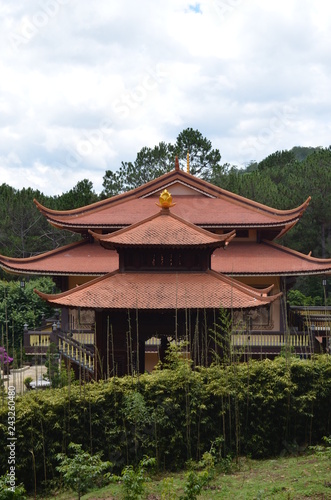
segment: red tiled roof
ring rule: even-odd
[[[114,272],[68,291],[57,295],[48,295],[36,290],[37,294],[52,305],[67,307],[118,309],[175,309],[198,308],[250,308],[268,304],[278,298],[281,294],[267,297],[265,291],[258,290],[211,271],[204,273],[124,273]]]
[[[246,242],[235,242],[228,246],[226,250],[215,250],[211,258],[211,268],[215,271],[229,275],[283,275],[318,274],[331,274],[331,259],[321,259],[312,257],[268,241],[263,241],[262,243]]]
[[[233,240],[232,244],[225,249],[216,249],[211,258],[211,265],[212,269],[223,274],[240,276],[247,275],[268,275],[331,274],[331,259],[318,259],[267,241],[260,244],[252,242],[237,242]],[[12,258],[0,255],[0,265],[9,272],[22,274],[61,275],[103,275],[118,269],[118,253],[114,250],[107,250],[98,244],[91,244],[85,241],[81,241],[40,255],[28,258]]]
[[[22,274],[63,275],[103,275],[118,269],[118,256],[117,251],[107,250],[96,243],[92,244],[85,241],[80,242],[68,245],[33,257],[25,258],[12,258],[0,255],[0,265],[9,272]]]
[[[296,222],[300,216],[296,213],[292,214],[275,214],[259,211],[255,208],[234,203],[230,200],[217,198],[208,198],[200,196],[178,195],[176,199],[176,205],[172,208],[173,213],[197,225],[203,226],[240,227],[267,227],[271,226],[280,227],[292,222]],[[53,216],[48,216],[48,220],[56,225],[63,227],[100,228],[121,227],[133,224],[140,220],[156,214],[158,210],[154,198],[141,198],[125,201],[121,204],[110,205],[101,210],[71,217],[61,215]]]
[[[101,244],[108,247],[129,246],[149,246],[194,247],[211,246],[216,247],[227,244],[235,235],[235,231],[222,235],[218,235],[206,230],[200,228],[173,214],[171,209],[161,209],[158,213],[131,226],[106,235],[100,235],[92,232],[94,238],[100,240]]]
[[[73,230],[121,227],[132,224],[156,213],[155,196],[162,189],[178,183],[189,187],[196,195],[189,196],[177,195],[174,201],[178,201],[172,212],[195,224],[206,226],[211,225],[230,227],[267,227],[272,226],[281,227],[295,222],[299,219],[309,203],[309,199],[299,207],[291,210],[278,210],[253,201],[220,188],[184,172],[174,170],[131,191],[95,203],[85,207],[66,211],[56,211],[44,207],[35,200],[37,207],[52,224],[61,227],[67,227]]]

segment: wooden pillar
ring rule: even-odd
[[[139,347],[138,345],[139,351],[139,373],[143,374],[145,371],[145,341],[143,340],[139,340]]]

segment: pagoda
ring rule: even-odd
[[[309,199],[293,210],[277,210],[222,189],[179,169],[177,161],[175,169],[135,189],[81,208],[67,211],[50,210],[35,201],[36,206],[51,224],[59,228],[81,234],[79,242],[29,258],[19,259],[0,256],[0,265],[8,272],[31,275],[52,275],[62,293],[50,295],[35,291],[51,305],[61,309],[61,326],[57,336],[62,356],[87,369],[95,377],[151,370],[158,359],[162,360],[169,341],[182,339],[187,342],[189,354],[195,364],[210,363],[218,349],[221,357],[223,348],[213,338],[220,310],[230,311],[233,325],[232,346],[272,355],[278,352],[288,332],[285,305],[287,288],[296,275],[331,274],[331,259],[318,259],[287,248],[275,242],[299,221],[309,203]],[[292,344],[306,352],[309,346],[309,335],[293,331]],[[82,340],[88,322],[93,334],[93,346]]]

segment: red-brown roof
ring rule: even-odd
[[[230,245],[224,250],[216,249],[212,255],[211,260],[211,266],[215,271],[229,275],[235,275],[239,276],[248,275],[278,275],[325,274],[331,273],[331,259],[321,259],[312,257],[290,249],[269,241],[263,241],[262,243],[248,242],[236,242]]]
[[[318,259],[270,242],[255,243],[251,242],[238,242],[234,241],[225,249],[216,249],[211,258],[211,268],[223,274],[240,276],[249,275],[289,275],[312,274],[331,274],[331,259]],[[21,274],[62,275],[103,275],[118,269],[118,253],[114,250],[107,250],[98,244],[91,244],[84,240],[34,257],[26,258],[12,258],[0,255],[0,265],[9,272]]]
[[[94,238],[100,240],[101,244],[111,248],[122,246],[131,246],[194,247],[217,247],[227,245],[231,239],[235,237],[235,231],[223,235],[214,234],[191,223],[173,214],[171,209],[160,209],[158,213],[150,217],[128,227],[106,235],[100,235],[92,232]]]
[[[163,189],[178,185],[189,188],[191,195],[176,195],[175,201],[180,200],[173,209],[174,213],[195,224],[206,227],[211,226],[236,228],[237,227],[282,227],[297,222],[308,205],[310,198],[300,206],[291,210],[278,210],[256,202],[213,185],[184,172],[174,170],[133,190],[95,203],[88,206],[72,210],[62,211],[52,210],[44,207],[35,200],[37,207],[53,225],[60,227],[64,227],[79,231],[86,229],[107,228],[121,227],[132,224],[156,213],[155,196]]]
[[[39,296],[52,305],[77,308],[126,309],[155,309],[220,308],[250,308],[268,304],[277,299],[281,294],[267,296],[265,291],[258,290],[212,271],[201,273],[125,273],[114,272],[68,291],[57,295],[49,295],[36,290]]]
[[[103,275],[118,269],[118,256],[117,251],[107,250],[96,243],[92,244],[85,241],[80,241],[39,255],[27,258],[13,258],[0,255],[0,264],[2,268],[9,272],[23,274],[62,275]]]

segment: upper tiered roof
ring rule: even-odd
[[[102,275],[116,270],[119,266],[118,253],[113,250],[107,250],[101,246],[114,248],[123,244],[129,245],[131,236],[135,235],[133,244],[164,245],[176,245],[180,239],[182,246],[189,234],[197,244],[197,238],[201,238],[200,244],[214,247],[226,245],[228,239],[234,237],[230,230],[244,228],[264,228],[268,232],[263,235],[269,240],[284,233],[297,222],[309,203],[309,199],[299,207],[292,210],[277,210],[255,202],[212,185],[183,171],[176,169],[140,187],[123,194],[78,209],[66,211],[56,211],[48,209],[35,202],[40,210],[52,224],[67,229],[93,235],[95,240],[99,239],[101,244],[86,240],[29,258],[12,258],[0,255],[0,265],[6,270],[14,273],[62,275]],[[277,275],[322,274],[331,272],[329,259],[317,259],[288,249],[265,240],[260,243],[237,241],[237,237],[234,244],[230,245],[227,251],[216,249],[212,255],[211,268],[221,273],[240,276],[264,274]],[[160,232],[158,226],[160,210],[157,205],[159,193],[166,187],[170,188],[177,202],[171,209],[171,230]],[[220,235],[204,232],[202,228],[208,229],[219,228],[226,234]]]
[[[169,208],[173,206],[171,194],[165,189],[160,196],[161,211],[157,214],[128,227],[104,236],[93,234],[105,247],[118,250],[121,265],[119,270],[58,295],[50,295],[35,291],[51,304],[74,308],[139,309],[176,309],[207,308],[250,308],[270,304],[281,295],[267,296],[273,287],[258,290],[222,275],[210,269],[210,255],[213,250],[227,244],[235,235],[235,230],[227,235],[217,235],[196,226],[172,214]],[[153,258],[150,262],[138,263],[138,269],[132,271],[132,263],[126,264],[124,254],[129,249],[134,251],[134,256],[145,256],[149,248],[153,248]],[[189,257],[199,248],[199,262],[192,264]],[[176,256],[176,249],[180,249],[180,260]],[[163,257],[156,263],[157,255]],[[197,270],[192,270],[197,265]]]
[[[255,228],[274,228],[277,235],[293,225],[298,221],[309,204],[310,198],[298,207],[291,210],[278,210],[256,202],[230,192],[180,170],[175,169],[137,188],[127,192],[78,209],[63,211],[52,210],[43,206],[35,200],[35,204],[43,215],[55,226],[83,233],[91,229],[100,229],[108,231],[128,226],[153,215],[157,212],[155,201],[164,188],[171,189],[172,194],[181,200],[173,209],[173,214],[177,215],[196,225],[207,228],[229,228],[233,229],[246,227]]]

